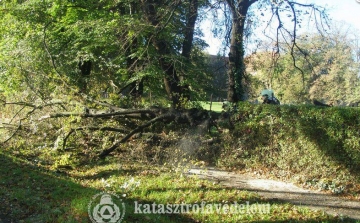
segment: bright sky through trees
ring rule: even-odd
[[[360,30],[360,0],[297,0],[297,2],[306,4],[307,3],[314,3],[317,5],[327,7],[329,15],[333,22],[342,22],[346,25],[348,25],[356,29]],[[215,38],[211,32],[211,28],[212,24],[208,21],[203,23],[202,28],[203,28],[205,37],[204,38],[209,45],[206,51],[213,55],[217,54],[220,49],[222,49],[221,43],[223,39]]]

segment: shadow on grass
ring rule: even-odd
[[[102,191],[96,189],[84,186],[77,183],[71,179],[26,163],[14,157],[4,154],[0,152],[0,223],[16,222],[43,223],[54,222],[67,223],[90,222],[88,215],[88,205],[92,197]],[[128,199],[123,199],[127,210],[123,222],[195,222],[194,220],[183,215],[161,215],[155,216],[134,214],[133,210],[134,200]]]
[[[295,111],[293,110],[297,115],[295,115],[299,118],[288,120],[289,123],[298,123],[298,130],[307,138],[319,148],[320,148],[323,153],[340,165],[344,165],[352,175],[360,177],[360,150],[351,147],[347,148],[347,141],[352,140],[356,143],[354,138],[347,134],[353,134],[358,137],[358,130],[360,122],[359,117],[360,111],[353,108],[338,108],[340,107],[327,108],[312,106],[308,106],[308,116],[302,118],[300,113],[302,106]]]
[[[289,162],[288,169],[300,170],[305,168],[298,163],[304,157],[310,160],[310,165],[314,166],[312,172],[316,178],[317,175],[327,178],[331,178],[331,174],[324,175],[321,171],[317,174],[315,170],[316,166],[323,166],[325,170],[331,170],[332,173],[336,168],[343,173],[350,173],[353,179],[360,179],[360,156],[359,143],[360,110],[356,108],[322,107],[308,105],[300,106],[292,106],[254,105],[242,104],[234,117],[236,124],[236,128],[234,132],[235,137],[241,138],[243,150],[247,150],[247,154],[232,150],[232,154],[237,153],[241,156],[231,161],[238,163],[239,158],[243,160],[260,157],[257,162],[264,160],[263,164],[270,168],[277,167],[278,163],[283,164]],[[286,158],[284,159],[278,159],[278,154]],[[287,155],[282,153],[286,148],[291,148],[286,151]],[[359,181],[350,183],[360,183]],[[297,157],[299,154],[303,157]]]
[[[101,192],[100,190],[82,185],[73,179],[46,170],[26,163],[14,157],[4,154],[0,152],[0,197],[1,201],[0,212],[0,223],[16,222],[43,223],[50,223],[54,222],[67,223],[90,222],[88,215],[88,204],[93,196]],[[122,199],[126,207],[125,218],[120,222],[134,223],[136,222],[177,223],[207,222],[204,220],[195,220],[188,215],[178,214],[135,214],[134,199]],[[249,220],[248,222],[300,222],[304,223],[311,222],[324,222],[316,219],[306,220],[289,220],[284,221],[253,221]],[[150,204],[155,201],[150,200],[137,200],[139,203]],[[340,222],[333,220],[328,220],[329,223]],[[153,191],[163,192],[155,187]],[[350,223],[356,221],[346,221]],[[178,190],[179,188],[173,189]]]

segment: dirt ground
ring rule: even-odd
[[[317,191],[313,191],[304,189],[289,183],[266,179],[257,178],[248,174],[240,174],[218,170],[211,168],[204,169],[198,168],[192,168],[187,173],[190,177],[195,175],[201,178],[211,180],[219,183],[224,186],[237,188],[255,192],[268,199],[283,202],[291,203],[296,205],[303,206],[313,209],[322,210],[329,214],[340,216],[346,216],[350,218],[360,220],[360,202],[349,200],[336,196]]]

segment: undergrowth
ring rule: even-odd
[[[356,194],[360,194],[360,108],[343,108],[337,107],[327,108],[312,106],[287,106],[255,105],[241,102],[237,107],[232,120],[233,128],[230,134],[223,135],[223,147],[216,164],[220,167],[242,170],[252,170],[278,178],[289,180],[319,189],[328,190],[337,194],[345,192]]]

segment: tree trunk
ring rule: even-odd
[[[230,7],[232,15],[232,27],[230,47],[229,58],[228,83],[228,89],[227,100],[230,102],[237,102],[245,99],[245,92],[244,87],[242,81],[245,74],[244,54],[243,43],[244,31],[245,25],[245,21],[249,7],[256,1],[244,0],[235,1],[231,0],[227,0],[227,2]]]
[[[184,40],[182,46],[182,55],[185,59],[186,63],[190,63],[190,57],[193,44],[193,40],[195,28],[195,26],[198,14],[198,0],[190,0],[189,3],[189,10],[187,14],[187,21],[184,33]],[[190,100],[190,89],[188,84],[183,84],[186,80],[186,78],[184,74],[180,74],[179,77],[181,84],[182,92],[181,98],[184,100]]]
[[[158,6],[161,4],[161,1],[153,0],[143,0],[144,14],[147,21],[149,23],[155,28],[155,35],[152,39],[152,43],[156,50],[159,57],[159,64],[165,75],[164,80],[165,88],[167,93],[169,97],[172,102],[172,107],[179,108],[181,103],[180,100],[182,92],[180,83],[180,79],[173,64],[171,60],[167,59],[171,57],[171,47],[167,41],[163,39],[158,35],[162,28],[158,19],[156,8]]]
[[[92,62],[89,60],[85,60],[81,59],[78,64],[78,67],[80,71],[80,76],[78,81],[78,85],[81,93],[87,93],[87,83],[90,76],[90,75],[92,68]]]
[[[195,27],[196,19],[197,21],[198,11],[198,0],[190,0],[189,3],[189,11],[187,17],[187,21],[185,29],[184,38],[182,49],[182,56],[188,59],[190,58],[190,55],[193,44],[193,39]]]

